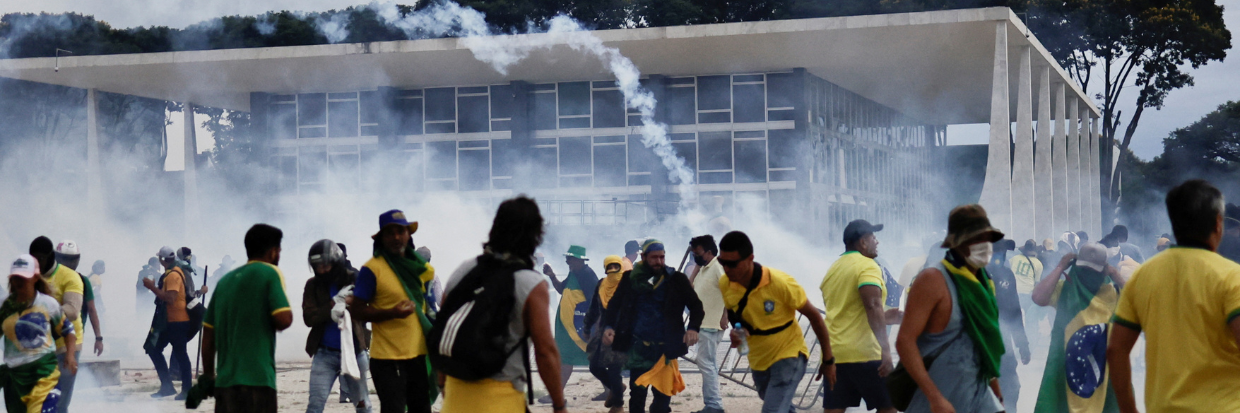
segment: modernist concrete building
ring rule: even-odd
[[[945,143],[946,125],[989,123],[991,132],[982,200],[995,224],[1016,239],[1046,238],[1066,229],[1100,232],[1098,110],[1010,9],[990,8],[935,12],[603,31],[591,33],[633,61],[659,104],[655,120],[669,125],[674,148],[694,171],[699,198],[743,202],[799,225],[835,235],[847,220],[863,218],[895,225],[943,221],[926,207],[938,197],[929,182],[951,174],[932,154]],[[614,80],[599,61],[568,46],[568,34],[530,34],[523,40],[546,44],[503,74],[476,59],[464,40],[453,38],[356,44],[5,60],[0,62],[0,76],[88,89],[90,165],[98,166],[95,90],[250,112],[253,134],[267,146],[281,194],[366,190],[372,177],[385,173],[368,169],[375,158],[399,159],[414,191],[457,191],[469,197],[500,198],[524,191],[551,205],[551,214],[558,223],[613,224],[659,216],[680,198],[657,157],[640,143],[640,118],[627,108]],[[193,158],[187,151],[187,207],[195,195]],[[98,183],[91,186],[91,200],[102,195]]]

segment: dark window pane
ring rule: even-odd
[[[736,166],[735,170],[737,183],[754,183],[767,181],[767,150],[765,141],[758,140],[756,141],[739,141],[735,142],[736,160]]]
[[[769,87],[769,107],[773,108],[788,107],[793,107],[797,97],[796,92],[800,89],[796,87],[796,77],[789,72],[784,74],[771,74],[767,76],[767,83]]]
[[[609,145],[607,146],[595,146],[593,155],[594,157],[594,187],[614,187],[626,185],[625,151],[625,147],[620,145]]]
[[[322,183],[324,180],[326,157],[326,147],[303,147],[299,149],[298,160],[298,169],[299,183]]]
[[[796,177],[797,171],[793,170],[773,170],[769,172],[770,182],[796,181]]]
[[[561,116],[590,115],[590,86],[589,82],[568,82],[558,84],[559,106],[558,114]]]
[[[379,93],[376,91],[362,91],[359,98],[360,104],[360,123],[365,124],[373,124],[378,123],[381,116],[381,111],[383,107],[383,103]]]
[[[706,110],[731,109],[731,81],[730,76],[724,76],[704,76],[698,77],[697,97],[698,99],[698,110]]]
[[[459,110],[458,129],[460,133],[485,132],[489,132],[489,98],[486,96],[470,96],[458,98]]]
[[[669,88],[667,91],[667,106],[669,121],[672,125],[696,124],[696,110],[694,88]]]
[[[611,88],[615,88],[619,86],[617,81],[594,81],[592,83],[594,88],[601,89]]]
[[[694,77],[684,77],[682,78],[672,78],[668,80],[671,85],[694,85]]]
[[[583,117],[581,118],[560,118],[559,123],[560,129],[571,129],[590,128],[590,117]]]
[[[697,171],[697,153],[696,142],[678,142],[672,143],[672,147],[676,150],[677,154],[684,159],[687,166],[693,171]]]
[[[328,121],[329,137],[353,137],[358,135],[358,101],[338,101],[329,103]]]
[[[488,92],[488,87],[484,86],[478,86],[474,87],[462,87],[458,88],[458,94],[484,94]]]
[[[513,144],[511,139],[497,139],[491,141],[492,147],[492,160],[493,170],[492,172],[494,176],[512,176],[513,159],[516,154],[514,153]]]
[[[532,168],[537,171],[555,171],[557,166],[557,149],[553,147],[551,148],[534,148],[531,150],[532,158]],[[554,188],[558,186],[558,174],[554,173],[532,173],[532,178],[534,187],[539,188]]]
[[[280,102],[295,102],[295,95],[271,95],[270,100],[271,103]]]
[[[456,123],[427,123],[425,126],[426,132],[427,134],[444,133],[456,133]]]
[[[496,86],[491,86],[490,94],[491,106],[491,119],[497,119],[512,118],[513,92],[513,88],[509,85],[498,85]]]
[[[466,141],[458,141],[458,148],[462,149],[475,148],[488,148],[490,141],[486,140],[470,140]]]
[[[771,168],[779,168],[796,167],[799,154],[801,141],[796,139],[797,135],[796,131],[791,129],[785,130],[773,130],[769,131],[769,163]]]
[[[297,157],[293,156],[278,156],[274,158],[279,174],[276,186],[278,191],[295,191],[297,182]]]
[[[426,108],[426,121],[441,121],[456,120],[456,100],[454,88],[436,88],[425,90]]]
[[[396,133],[399,135],[419,135],[423,133],[423,110],[422,99],[399,99],[395,101],[394,110],[397,124]]]
[[[271,105],[270,120],[271,136],[276,139],[293,139],[297,138],[296,112],[296,106],[287,104],[279,104],[275,105]]]
[[[654,161],[655,154],[643,145],[641,135],[629,135],[627,147],[628,149],[628,167],[630,173],[647,172],[651,172],[651,165]]]
[[[616,143],[625,143],[625,136],[620,136],[598,136],[594,137],[593,141],[595,144]]]
[[[335,100],[350,99],[356,99],[357,97],[356,92],[344,92],[342,93],[329,93],[328,95],[329,99]]]
[[[322,138],[327,136],[326,127],[320,127],[303,127],[299,128],[299,138]]]
[[[561,175],[584,174],[591,174],[591,139],[588,137],[573,137],[569,138],[561,137],[559,140],[559,172]]]
[[[535,130],[553,130],[557,129],[556,98],[556,94],[552,93],[537,93],[532,95],[534,108],[532,118],[533,125]]]
[[[430,179],[445,179],[456,178],[457,174],[457,145],[456,141],[427,142],[428,155],[427,157],[429,161],[427,165],[426,176]]]
[[[670,141],[695,141],[696,135],[693,133],[674,133],[669,135]]]
[[[556,85],[553,83],[547,83],[545,84],[537,84],[533,85],[532,90],[535,91],[553,91],[556,89]]]
[[[650,185],[650,175],[646,174],[644,175],[629,175],[628,184],[631,186],[635,186]]]
[[[733,91],[735,99],[733,103],[733,112],[735,116],[735,122],[762,122],[766,121],[765,114],[766,114],[765,93],[764,85],[760,84],[752,84],[748,85],[737,85],[733,87]]]
[[[731,132],[703,132],[699,134],[699,157],[701,170],[723,170],[732,169],[732,147]]]
[[[361,136],[377,136],[380,128],[376,125],[366,125],[361,127]]]
[[[495,120],[491,122],[491,131],[511,131],[511,120]]]
[[[459,189],[463,191],[476,190],[489,190],[491,177],[490,150],[461,150],[459,153]]]
[[[640,115],[629,115],[628,118],[628,125],[631,126],[643,126],[643,122]]]
[[[703,113],[699,114],[699,123],[727,123],[731,122],[731,117],[729,112],[712,112],[708,113]]]
[[[625,112],[623,96],[620,91],[595,91],[593,94],[593,127],[598,128],[625,127]]]
[[[699,184],[728,184],[732,183],[732,172],[703,172],[699,174]]]
[[[763,82],[763,75],[759,74],[754,75],[738,75],[734,76],[733,81],[736,82]]]
[[[553,146],[557,145],[557,138],[534,138],[534,146],[544,146],[548,145]]]
[[[738,131],[734,132],[734,138],[737,139],[762,138],[766,137],[766,131],[758,130],[760,131]]]
[[[397,97],[423,97],[423,91],[419,89],[420,90],[397,90]]]
[[[298,126],[314,126],[326,124],[326,94],[318,93],[320,94],[302,94],[298,95]]]
[[[795,110],[791,109],[786,109],[784,110],[770,110],[768,113],[768,119],[771,121],[788,121],[795,120]]]

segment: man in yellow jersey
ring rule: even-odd
[[[846,250],[829,269],[820,286],[826,309],[827,323],[837,364],[837,385],[825,390],[824,408],[827,413],[843,413],[847,408],[859,406],[864,398],[867,409],[887,413],[896,412],[888,395],[884,379],[894,368],[892,354],[887,333],[887,324],[898,324],[901,315],[898,309],[884,310],[887,290],[881,269],[876,260],[879,242],[875,234],[883,229],[883,225],[874,225],[865,220],[854,220],[844,228],[843,239]]]
[[[1167,194],[1165,202],[1177,245],[1150,258],[1135,272],[1125,285],[1114,314],[1107,354],[1113,389],[1122,413],[1137,413],[1132,387],[1130,353],[1140,334],[1144,332],[1146,340],[1146,366],[1145,404],[1148,412],[1240,412],[1240,398],[1235,394],[1240,384],[1240,266],[1216,253],[1224,229],[1224,198],[1219,190],[1204,180],[1190,180],[1174,188]]]
[[[265,224],[256,224],[246,233],[244,242],[249,262],[226,275],[219,281],[204,315],[202,342],[204,372],[199,387],[205,382],[214,386],[215,413],[274,413],[278,411],[275,364],[276,332],[285,330],[292,324],[293,316],[288,302],[283,274],[278,267],[281,253],[282,230]],[[217,355],[219,369],[216,375]]]
[[[355,281],[354,296],[350,302],[350,312],[359,321],[372,323],[371,372],[382,413],[429,413],[433,402],[431,377],[429,376],[425,333],[431,328],[428,316],[427,287],[434,278],[434,268],[415,253],[411,237],[418,227],[418,222],[409,222],[401,210],[390,210],[379,216],[380,231],[372,237],[374,241],[373,256],[360,270]]]
[[[84,297],[85,287],[81,276],[75,271],[57,262],[53,242],[45,236],[40,236],[30,244],[28,253],[38,260],[43,278],[52,289],[53,297],[59,302],[65,319],[72,322],[75,335],[75,345],[76,353],[73,358],[79,358],[83,334],[83,323],[80,317],[84,303]],[[74,376],[66,367],[66,347],[63,338],[57,338],[56,343],[56,349],[60,370]]]
[[[804,289],[790,275],[754,262],[753,245],[744,232],[734,231],[724,235],[719,244],[720,254],[717,258],[727,276],[719,281],[729,321],[742,327],[731,331],[731,342],[734,347],[745,339],[749,347],[749,364],[759,396],[763,401],[762,413],[795,413],[793,401],[798,384],[805,374],[809,352],[796,317],[798,311],[807,318],[823,349],[821,368],[815,380],[826,377],[830,387],[836,384],[836,367],[828,332],[821,313],[807,299]]]

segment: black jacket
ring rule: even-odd
[[[303,321],[311,329],[308,336],[305,350],[312,358],[317,352],[328,325],[332,323],[331,316],[331,310],[334,305],[333,297],[330,293],[330,285],[319,282],[318,278],[312,276],[306,283],[303,293],[302,307],[303,311]],[[369,348],[370,337],[362,322],[352,317],[355,347],[355,351],[359,352]],[[346,285],[352,285],[356,276],[355,272],[349,271],[346,276]]]
[[[681,322],[686,307],[689,312],[688,330],[698,331],[704,317],[702,305],[686,275],[666,266],[667,290],[662,311],[663,317],[670,322],[664,323],[666,340],[663,354],[669,359],[674,359],[687,354],[688,348],[682,339],[686,331],[686,326]],[[604,311],[602,323],[604,327],[616,330],[612,350],[623,352],[630,350],[634,327],[637,320],[637,303],[644,297],[633,290],[629,272],[625,272],[616,291],[609,302],[608,308]]]

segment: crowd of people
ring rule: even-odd
[[[689,266],[670,265],[667,244],[652,238],[626,241],[623,255],[606,255],[596,274],[585,246],[571,245],[563,255],[569,271],[561,276],[536,252],[543,242],[544,220],[535,201],[522,195],[500,203],[483,249],[446,277],[437,276],[428,249],[412,242],[419,225],[397,209],[380,214],[370,258],[358,269],[348,259],[346,246],[327,238],[313,243],[306,257],[313,276],[304,284],[301,308],[311,364],[307,413],[322,412],[337,381],[341,400],[366,413],[374,410],[369,387],[372,382],[381,412],[427,412],[442,398],[442,412],[521,412],[534,402],[531,355],[547,394],[539,400],[558,413],[567,411],[564,389],[577,366],[587,369],[605,390],[593,399],[612,413],[671,412],[672,399],[686,389],[679,362],[690,353],[701,374],[702,413],[725,412],[720,390],[720,346],[726,342],[745,358],[764,413],[795,412],[797,392],[807,375],[826,382],[821,393],[824,413],[860,407],[881,412],[1017,412],[1021,385],[1016,366],[1030,363],[1034,347],[1047,349],[1034,412],[1137,412],[1130,356],[1144,333],[1145,405],[1148,411],[1240,411],[1240,263],[1240,211],[1207,182],[1195,179],[1168,192],[1166,206],[1173,233],[1160,236],[1150,257],[1129,241],[1128,229],[1120,224],[1096,242],[1083,232],[1065,232],[1057,239],[1013,241],[992,225],[981,205],[961,205],[950,212],[945,233],[903,267],[899,281],[878,260],[882,225],[854,219],[842,231],[843,252],[825,272],[819,288],[824,308],[819,309],[792,275],[756,261],[754,242],[742,231],[698,235],[688,241]],[[295,322],[280,264],[283,232],[259,223],[245,233],[246,264],[220,270],[196,288],[193,274],[203,273],[189,248],[162,247],[139,276],[140,289],[156,306],[145,346],[162,384],[152,398],[175,396],[192,408],[213,396],[217,412],[278,412],[275,358],[276,334]],[[12,264],[0,316],[6,341],[0,379],[8,411],[68,411],[87,319],[95,336],[95,354],[103,352],[97,297],[105,264],[96,262],[87,276],[76,271],[81,255],[76,243],[39,237]],[[187,344],[200,333],[203,374],[194,380]],[[816,341],[810,341],[797,317],[807,321]]]

